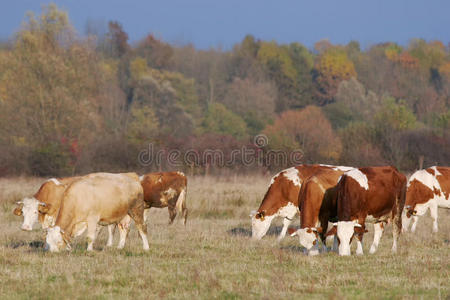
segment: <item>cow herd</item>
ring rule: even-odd
[[[300,244],[304,247],[309,255],[318,255],[321,249],[326,251],[325,240],[328,235],[334,237],[333,249],[341,255],[350,255],[350,245],[354,237],[357,244],[356,254],[363,254],[362,242],[367,223],[373,223],[374,237],[369,253],[375,253],[386,225],[393,223],[393,240],[392,251],[396,252],[399,233],[407,230],[412,219],[411,232],[415,231],[419,217],[429,209],[433,222],[433,233],[438,231],[438,207],[450,208],[450,167],[433,167],[415,172],[409,179],[395,168],[390,166],[358,168],[317,164],[313,165],[304,164],[281,171],[273,177],[258,210],[251,213],[252,239],[259,240],[266,234],[273,220],[278,217],[283,218],[283,227],[278,237],[279,242],[288,232],[292,236],[298,236]],[[118,227],[120,239],[117,248],[123,248],[133,219],[143,243],[143,249],[149,249],[144,211],[152,207],[168,207],[170,225],[179,212],[186,224],[188,211],[186,205],[187,179],[182,172],[148,173],[140,177],[135,173],[95,173],[84,176],[50,179],[44,182],[33,197],[25,198],[17,203],[13,214],[24,217],[22,230],[32,230],[34,224],[39,223],[47,231],[46,248],[52,252],[71,248],[71,239],[87,231],[88,244],[87,250],[93,250],[93,245],[101,225],[108,225],[108,235],[107,246],[112,246],[114,229]],[[296,230],[289,227],[297,214],[300,214],[300,228]]]
[[[84,176],[56,179],[52,178],[43,183],[35,195],[18,202],[13,214],[20,216],[23,215],[24,219],[21,229],[31,231],[34,224],[38,222],[47,230],[46,243],[46,248],[53,252],[71,248],[70,243],[72,238],[80,235],[87,230],[88,245],[87,250],[91,251],[99,229],[99,225],[108,225],[108,237],[107,246],[113,246],[113,233],[116,226],[119,230],[120,238],[118,248],[123,248],[130,228],[131,220],[134,220],[143,243],[144,251],[149,249],[144,211],[152,207],[168,207],[171,224],[179,211],[186,223],[187,216],[186,199],[187,179],[182,172],[164,172],[162,173],[151,173],[140,177],[135,173],[122,173],[118,174],[106,173],[95,173]]]
[[[369,252],[375,253],[386,225],[393,223],[393,253],[397,250],[398,237],[402,231],[407,231],[412,218],[413,221],[411,232],[415,231],[419,217],[429,209],[433,222],[433,233],[438,231],[438,207],[450,208],[450,167],[433,167],[415,172],[409,179],[395,168],[390,166],[357,168],[325,165],[319,165],[301,165],[284,170],[274,176],[258,210],[251,212],[253,239],[261,239],[267,232],[273,219],[279,217],[283,218],[283,227],[277,239],[281,241],[288,231],[291,236],[298,236],[300,244],[304,247],[309,255],[318,255],[320,250],[319,242],[322,241],[322,249],[326,251],[325,240],[326,236],[334,236],[333,249],[341,255],[350,255],[350,246],[352,239],[356,238],[357,247],[356,254],[363,254],[362,239],[366,230],[366,221],[374,224],[374,239]],[[300,216],[300,228],[296,230],[288,228],[298,212]]]

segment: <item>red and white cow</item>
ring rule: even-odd
[[[442,167],[434,166],[423,170],[419,170],[412,174],[408,181],[407,187],[405,209],[402,216],[403,228],[407,232],[411,219],[413,219],[413,223],[411,228],[411,232],[415,232],[419,217],[425,214],[428,209],[430,209],[430,214],[433,220],[433,232],[438,232],[438,207],[446,208],[450,208],[450,167]]]
[[[156,173],[151,173],[141,176],[140,179],[144,192],[145,209],[148,209],[152,207],[161,208],[168,207],[169,215],[169,224],[172,224],[177,214],[177,211],[182,215],[184,224],[186,225],[188,210],[186,207],[187,179],[184,173],[180,172],[158,172]]]
[[[397,241],[402,228],[402,221],[401,214],[404,207],[406,195],[406,177],[398,171],[395,167],[389,166],[382,167],[369,167],[354,169],[345,173],[341,178],[337,186],[337,195],[338,221],[326,235],[337,234],[339,245],[339,255],[350,255],[350,244],[353,237],[356,233],[357,239],[357,247],[356,254],[360,255],[363,254],[362,241],[363,236],[366,231],[365,227],[366,217],[374,220],[374,240],[369,253],[375,253],[384,229],[384,225],[390,222],[393,222],[393,242],[392,251],[396,253],[397,247]]]
[[[351,169],[350,167],[345,167],[325,165],[317,165],[319,164],[309,165],[305,164],[283,170],[277,174],[272,178],[268,189],[257,211],[252,211],[250,215],[252,222],[252,238],[259,241],[267,232],[273,220],[278,217],[283,218],[283,227],[278,237],[279,242],[286,234],[288,227],[292,222],[297,213],[299,213],[298,202],[298,195],[303,181],[321,170],[327,169],[332,170],[340,170],[345,171]]]
[[[329,221],[337,217],[337,203],[336,186],[340,177],[344,173],[342,170],[328,169],[318,171],[318,172],[304,181],[301,187],[298,198],[300,213],[300,229],[296,230],[288,230],[291,236],[298,235],[300,244],[305,247],[308,255],[315,255],[319,254],[318,237],[321,238],[324,251],[326,251],[325,240]],[[337,248],[336,241],[333,248]]]

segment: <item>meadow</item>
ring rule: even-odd
[[[87,253],[85,236],[73,240],[71,252],[51,253],[43,251],[44,232],[37,225],[32,232],[20,231],[21,217],[13,216],[14,203],[22,198],[33,194],[42,182],[43,178],[0,178],[0,299],[117,299],[151,299],[155,298],[178,299],[296,299],[300,298],[327,299],[450,299],[450,210],[439,209],[439,233],[431,234],[431,220],[428,215],[420,219],[416,234],[406,233],[401,235],[398,254],[391,254],[392,238],[392,229],[389,225],[381,240],[378,252],[372,256],[368,254],[373,235],[372,225],[364,240],[364,256],[339,257],[333,252],[314,257],[306,257],[296,238],[287,237],[280,243],[276,243],[276,236],[281,227],[281,220],[273,224],[268,236],[257,242],[250,240],[251,230],[249,211],[258,208],[271,177],[253,176],[238,176],[234,177],[189,177],[188,183],[187,205],[190,212],[186,228],[177,217],[175,224],[168,226],[168,209],[152,209],[147,220],[150,246],[149,252],[142,251],[142,244],[134,226],[131,230],[124,249],[105,248],[107,233],[106,228],[101,231],[92,253]],[[115,246],[119,240],[115,233]]]

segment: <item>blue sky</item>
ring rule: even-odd
[[[72,23],[80,33],[84,33],[87,19],[105,25],[110,19],[119,21],[129,35],[132,42],[140,39],[151,33],[171,43],[180,44],[192,43],[198,48],[204,49],[220,46],[228,50],[234,44],[241,41],[246,34],[252,34],[257,38],[265,40],[275,40],[281,43],[300,42],[311,48],[316,41],[327,38],[333,43],[346,43],[352,40],[358,40],[364,48],[379,42],[393,41],[405,45],[412,38],[439,39],[447,45],[450,41],[450,0],[442,0],[284,0],[273,1],[259,0],[231,0],[225,1],[203,0],[165,0],[161,1],[139,0],[55,0],[58,7],[67,10]],[[0,40],[10,37],[19,29],[27,10],[41,13],[41,5],[50,3],[33,0],[0,0],[2,9],[0,13]]]

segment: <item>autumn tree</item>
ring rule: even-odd
[[[108,32],[106,33],[106,37],[107,51],[110,56],[119,58],[123,56],[129,49],[128,40],[128,35],[123,29],[122,25],[117,21],[110,21],[108,24]]]
[[[336,162],[340,157],[342,150],[342,145],[340,140],[332,128],[330,123],[320,108],[316,106],[307,106],[306,108],[296,111],[288,111],[284,112],[275,120],[274,124],[266,127],[265,132],[269,138],[269,145],[273,150],[294,149],[301,149],[304,153],[305,160],[308,162]]]
[[[39,18],[29,13],[28,20],[18,34],[12,51],[4,56],[0,64],[7,70],[0,79],[2,106],[0,119],[3,143],[11,144],[10,151],[24,155],[18,161],[26,162],[32,171],[41,175],[48,174],[69,173],[75,166],[81,149],[86,146],[93,137],[97,129],[103,125],[98,113],[104,98],[105,78],[101,76],[101,70],[96,54],[89,44],[78,40],[65,12],[59,10],[53,4],[44,8],[43,14]]]
[[[349,60],[345,51],[339,47],[334,47],[328,49],[318,56],[316,60],[314,72],[314,80],[316,84],[316,96],[318,105],[323,105],[327,103],[333,102],[338,87],[340,82],[356,76],[356,72],[352,61]]]

